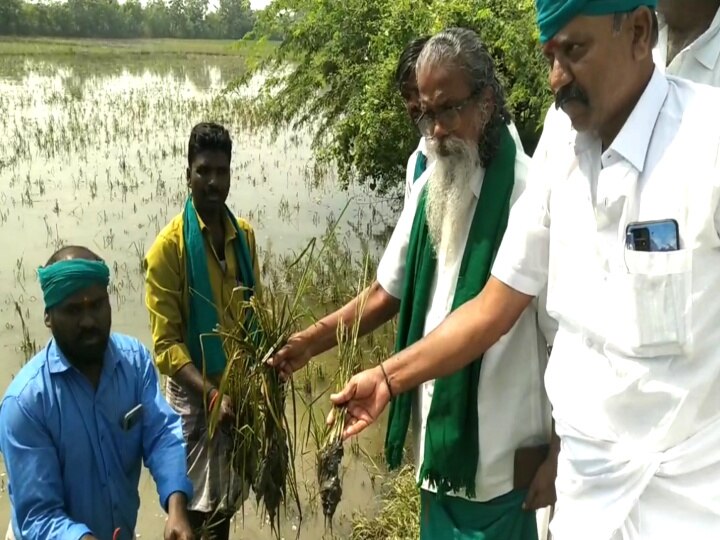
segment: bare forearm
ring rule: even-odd
[[[356,318],[360,315],[360,335],[364,335],[376,329],[397,314],[401,302],[387,293],[378,282],[375,282],[354,299],[338,310],[302,331],[312,344],[311,355],[316,356],[332,348],[337,345],[337,337],[336,333],[338,325],[341,321],[346,328],[350,328],[355,324]],[[364,294],[368,296],[362,313],[359,313]]]
[[[194,364],[188,363],[181,368],[172,376],[172,380],[181,386],[186,391],[200,397],[205,396],[210,389],[214,386],[210,381],[206,380]]]
[[[492,278],[482,293],[456,310],[436,329],[424,338],[410,347],[390,358],[384,365],[390,381],[391,388],[395,394],[406,392],[424,382],[449,375],[461,369],[484,353],[510,330],[533,298],[522,294]]]

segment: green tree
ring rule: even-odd
[[[383,193],[402,183],[405,160],[417,143],[418,135],[407,119],[393,80],[397,58],[407,42],[421,35],[434,33],[451,26],[465,26],[476,30],[496,60],[497,69],[507,91],[509,107],[527,146],[533,150],[543,114],[549,102],[546,67],[539,51],[532,0],[333,0],[276,0],[263,12],[256,33],[282,32],[284,39],[271,57],[255,66],[238,84],[243,84],[258,72],[266,74],[265,84],[254,104],[259,122],[273,127],[310,125],[314,130],[313,146],[319,167],[334,165],[344,185],[354,181],[368,184]]]
[[[0,3],[0,33],[10,34],[14,34],[18,32],[22,14],[22,4],[21,0],[3,0]]]
[[[217,15],[221,25],[222,36],[229,39],[239,39],[243,37],[252,30],[255,23],[249,0],[220,0],[217,12]]]

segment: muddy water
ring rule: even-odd
[[[107,260],[113,269],[112,292],[114,330],[136,336],[149,345],[148,321],[143,302],[142,256],[164,224],[179,212],[187,194],[184,182],[186,143],[191,126],[200,120],[225,122],[234,137],[233,182],[228,205],[255,226],[260,247],[278,254],[301,249],[312,236],[322,233],[351,197],[355,197],[345,218],[368,234],[382,233],[386,226],[377,216],[391,212],[361,188],[343,192],[329,182],[311,188],[309,136],[305,131],[288,131],[274,134],[249,130],[246,113],[221,91],[237,72],[237,59],[120,59],[88,59],[0,58],[0,231],[0,391],[4,389],[21,366],[29,349],[42,347],[49,336],[42,323],[43,308],[34,271],[62,244],[87,244]],[[339,505],[335,530],[337,537],[348,537],[347,519],[353,512],[373,509],[373,485],[377,471],[371,463],[380,452],[381,434],[377,429],[361,440],[362,451],[346,451],[343,502]],[[297,462],[304,516],[300,538],[318,539],[326,532],[316,510],[313,451],[301,449]],[[163,519],[152,480],[146,473],[141,480],[142,505],[136,534],[141,538],[162,538]],[[257,515],[255,504],[247,503],[232,538],[272,538],[269,529]],[[0,530],[7,523],[9,508],[4,471],[0,471]],[[291,512],[283,522],[283,537],[294,538],[298,518]],[[298,420],[304,419],[304,407],[298,407]],[[351,223],[341,223],[342,230],[349,230]]]

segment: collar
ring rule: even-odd
[[[611,158],[615,152],[624,158],[641,174],[644,169],[647,153],[655,126],[669,90],[669,85],[665,76],[661,74],[659,70],[655,69],[652,76],[641,97],[619,133],[603,156],[603,161]]]
[[[62,351],[59,348],[55,339],[52,337],[47,346],[47,362],[50,373],[62,373],[74,368]],[[118,356],[115,352],[112,333],[111,333],[104,356],[103,365],[103,372],[108,368],[113,371],[119,360]]]
[[[720,9],[719,9],[709,27],[703,34],[687,47],[671,62],[670,67],[681,57],[683,51],[689,51],[703,66],[710,70],[714,69],[720,57]],[[658,60],[662,60],[662,67],[664,70],[667,58],[668,36],[668,25],[660,15],[659,22],[660,40],[659,38],[658,48],[663,49],[658,51]]]
[[[421,137],[417,147],[415,151],[421,153],[426,156],[427,156],[428,152],[427,151],[427,145],[425,137]]]
[[[698,61],[704,65],[707,69],[714,69],[720,56],[720,8],[707,31],[696,40],[690,47]]]
[[[669,90],[669,85],[666,78],[656,67],[653,74],[640,99],[611,145],[603,154],[602,158],[604,167],[610,165],[614,160],[616,154],[628,161],[640,174],[644,169],[646,157],[655,125]],[[575,154],[579,155],[599,143],[597,136],[586,133],[577,133],[575,141]],[[571,133],[576,133],[573,129]]]
[[[224,212],[224,222],[225,243],[235,239],[237,235],[234,224],[232,223],[228,212]],[[207,231],[209,230],[207,226],[204,222],[200,214],[195,209],[193,204],[193,209],[196,213],[201,231]]]
[[[485,174],[485,168],[481,167],[478,173],[475,177],[471,180],[470,187],[475,196],[475,197],[479,199],[481,191],[483,181]]]

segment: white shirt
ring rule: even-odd
[[[551,432],[551,415],[542,380],[547,361],[546,344],[538,329],[538,313],[534,305],[525,311],[513,329],[483,356],[478,395],[479,443],[479,463],[476,479],[476,498],[483,502],[512,491],[514,451],[520,447],[542,444],[549,441]],[[397,298],[402,298],[406,255],[414,217],[420,195],[433,170],[433,163],[413,187],[410,198],[403,211],[378,268],[377,277],[379,283],[388,293]],[[442,250],[438,258],[424,330],[425,336],[438,326],[450,312],[462,257],[455,257],[450,262]],[[421,386],[413,413],[416,457],[416,464],[422,464],[424,448],[425,423],[430,409],[434,386],[432,381]],[[522,151],[517,151],[515,181],[511,202],[515,202],[525,188],[528,158]],[[470,215],[474,214],[483,179],[484,171],[472,184],[474,199]],[[458,246],[452,246],[454,253],[463,253],[471,224],[469,219]],[[544,316],[542,323],[554,331],[552,320]],[[423,488],[430,489],[426,482]]]
[[[707,31],[677,55],[667,67],[668,37],[668,28],[660,17],[660,30],[658,44],[653,50],[653,58],[660,72],[690,80],[697,83],[720,87],[720,9]],[[562,110],[556,110],[552,104],[547,112],[541,137],[533,157],[544,155],[555,140],[556,135],[564,136],[571,127],[569,118]]]
[[[636,499],[654,477],[667,452],[683,455],[682,446],[712,425],[720,426],[720,137],[720,90],[661,75],[657,69],[639,102],[609,149],[602,154],[600,139],[569,130],[544,152],[544,159],[534,160],[528,189],[512,210],[509,225],[493,268],[493,275],[518,291],[535,296],[548,285],[547,311],[560,322],[545,380],[563,447],[557,483],[559,507],[567,510],[557,515],[556,538],[591,538],[587,530],[606,540],[628,515]],[[680,228],[681,250],[663,253],[634,252],[625,248],[625,227],[630,222],[675,218]],[[698,496],[718,512],[708,529],[720,534],[720,490],[714,489],[712,502],[698,487],[702,474],[684,483],[683,497]],[[703,448],[707,458],[720,464],[720,456],[709,457],[716,446]],[[634,477],[647,463],[655,463],[656,469]],[[674,473],[664,472],[666,484]]]
[[[715,86],[720,86],[720,10],[719,10],[707,31],[675,57],[667,68],[668,74],[688,79],[695,82]],[[667,64],[668,42],[668,28],[666,23],[661,19],[658,45],[653,52],[654,59],[659,68],[664,71]]]

